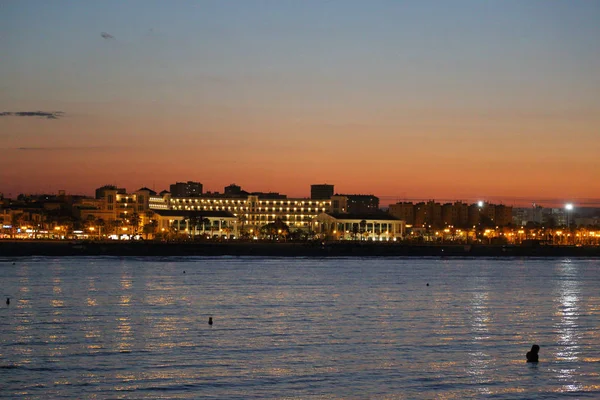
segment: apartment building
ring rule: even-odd
[[[101,219],[107,223],[116,221],[123,224],[132,224],[142,226],[149,222],[150,218],[149,212],[150,197],[157,195],[154,191],[145,187],[131,193],[127,193],[125,189],[110,185],[106,185],[95,190],[96,197],[93,199],[85,198],[78,201],[74,206],[77,216],[84,221],[90,219]]]

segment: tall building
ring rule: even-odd
[[[331,202],[330,211],[334,213],[347,213],[348,205],[348,198],[344,196],[335,195],[331,197]]]
[[[104,199],[108,196],[111,195],[114,197],[111,197],[109,202],[112,203],[114,202],[116,194],[123,194],[127,193],[125,188],[119,188],[113,185],[105,185],[95,190],[95,198],[98,199]]]
[[[497,206],[486,202],[478,202],[469,206],[469,218],[468,216],[469,226],[475,226],[481,224],[487,227],[500,226],[500,225],[504,226],[511,222],[512,218],[512,208],[507,209],[504,205],[500,210],[501,214],[501,224],[498,224],[496,212]]]
[[[442,205],[438,203],[433,200],[431,200],[426,203],[422,202],[416,204],[414,210],[414,227],[426,227],[439,228],[443,226],[442,213]]]
[[[454,204],[454,211],[456,214],[456,220],[454,220],[452,225],[459,227],[464,228],[468,226],[468,222],[469,208],[468,204],[457,200]]]
[[[452,226],[457,224],[454,222],[458,219],[457,216],[457,211],[453,204],[451,203],[446,203],[442,205],[442,219],[444,226]]]
[[[242,192],[241,186],[233,184],[229,184],[231,185],[225,187],[224,190],[224,194],[227,196],[238,196],[243,194],[241,193],[245,193],[247,196],[247,192]]]
[[[543,216],[544,210],[542,206],[537,205],[534,203],[532,207],[520,208],[516,208],[512,209],[512,221],[514,225],[519,226],[523,226],[530,222],[542,225],[545,222]]]
[[[482,216],[485,216],[484,221],[489,224],[492,225],[497,225],[496,218],[496,206],[492,204],[490,204],[486,202],[485,204],[484,202],[484,206],[482,209]]]
[[[149,218],[146,213],[150,207],[149,198],[157,194],[153,191],[144,187],[132,193],[127,193],[126,189],[108,185],[96,189],[96,199],[81,198],[73,206],[73,212],[80,220],[95,219],[101,219],[105,222],[117,221],[125,226],[128,224],[135,225],[136,229],[148,222]]]
[[[187,182],[179,182],[170,185],[170,191],[172,197],[196,197],[202,195],[203,191],[203,185],[198,182],[189,181]]]
[[[373,195],[344,194],[340,195],[347,197],[347,212],[356,214],[361,213],[375,213],[379,212],[379,198]]]
[[[399,203],[389,205],[389,214],[401,220],[405,221],[406,225],[414,225],[414,207],[413,203],[409,202],[397,202]]]
[[[315,200],[326,199],[330,199],[334,194],[334,185],[324,184],[315,184],[311,186],[311,199]]]
[[[468,225],[474,227],[480,224],[481,220],[481,207],[476,203],[469,205],[468,210]]]
[[[512,223],[512,207],[504,205],[496,205],[495,210],[495,221],[497,226],[506,226]]]

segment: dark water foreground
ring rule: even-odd
[[[413,245],[394,243],[368,243],[346,242],[325,243],[317,242],[306,243],[240,242],[207,242],[183,243],[142,241],[138,242],[78,242],[56,241],[0,241],[0,256],[76,256],[80,255],[91,256],[261,256],[294,257],[400,256],[417,257],[425,256],[462,257],[600,257],[600,246],[514,246],[492,245]]]
[[[420,400],[439,399],[600,399],[600,259],[564,258],[308,257],[23,257],[14,262],[0,256],[0,289],[11,305],[0,304],[0,399],[274,399],[325,399],[329,400],[396,399]],[[526,363],[525,354],[534,343],[540,346],[539,364]]]

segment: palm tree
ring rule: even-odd
[[[360,232],[361,236],[363,236],[368,235],[367,226],[367,221],[365,220],[361,220],[359,226],[360,224]]]
[[[352,233],[355,240],[358,236],[360,229],[358,224],[354,223],[353,222],[352,229]]]
[[[240,223],[241,227],[240,227],[238,235],[241,237],[244,233],[244,227],[247,220],[245,214],[241,213],[238,216],[238,222]]]
[[[212,232],[212,227],[211,222],[208,218],[204,217],[205,218],[201,218],[202,232],[204,234],[206,230],[206,226],[208,225],[211,230],[211,234]]]
[[[102,228],[106,226],[104,219],[100,218],[98,219],[97,219],[96,223],[98,227],[98,238],[100,239],[102,236]]]
[[[143,231],[146,236],[146,240],[148,240],[148,236],[150,233],[154,234],[158,225],[158,222],[155,220],[151,220],[150,222],[144,225],[143,230]]]
[[[108,224],[108,229],[111,234],[116,234],[119,238],[121,234],[121,232],[119,228],[121,228],[123,224],[123,221],[119,219],[115,219],[117,220],[110,220]]]
[[[202,222],[204,218],[198,210],[194,210],[190,211],[189,215],[186,219],[188,220],[191,234],[192,234],[192,239],[194,239],[197,231],[198,224]]]
[[[96,217],[92,214],[88,214],[84,224],[86,229],[87,228],[95,227],[96,223]]]
[[[279,217],[274,222],[264,225],[260,229],[260,233],[267,236],[271,239],[274,240],[276,236],[282,235],[285,239],[289,234],[289,226],[283,222]]]
[[[138,213],[133,213],[130,219],[130,222],[133,227],[133,235],[137,234],[137,233],[141,219]]]

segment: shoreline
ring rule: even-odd
[[[132,257],[207,256],[249,256],[272,257],[435,257],[579,257],[600,258],[600,246],[539,246],[436,244],[418,244],[363,242],[192,242],[165,242],[143,241],[138,242],[98,241],[75,242],[71,241],[25,241],[4,240],[0,242],[0,257],[57,256],[111,256]]]

